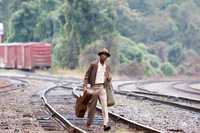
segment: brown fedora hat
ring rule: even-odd
[[[104,48],[100,50],[98,54],[100,56],[102,54],[106,54],[109,58],[111,56],[108,50],[109,49]]]

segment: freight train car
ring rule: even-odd
[[[47,43],[32,42],[30,43],[14,43],[4,44],[0,44],[0,67],[2,68],[21,69],[32,70],[35,68],[47,68],[51,67],[51,45]]]

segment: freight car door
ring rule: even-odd
[[[4,60],[4,56],[5,52],[4,51],[5,48],[2,44],[0,47],[0,68],[4,68],[5,66]]]
[[[17,68],[19,69],[23,69],[25,64],[24,62],[26,61],[24,61],[25,59],[24,55],[25,57],[24,50],[25,52],[24,46],[25,45],[21,44],[17,46]]]

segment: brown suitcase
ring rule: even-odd
[[[107,97],[107,106],[109,107],[115,105],[115,101],[113,91],[113,87],[111,82],[110,81],[106,81],[108,82],[105,82],[105,85]]]
[[[92,97],[92,94],[90,94],[86,92],[84,92],[83,96],[78,97],[76,101],[75,110],[76,116],[82,118],[84,117],[85,113],[87,110],[87,106],[89,102]]]

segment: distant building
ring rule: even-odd
[[[3,23],[0,23],[0,44],[3,40],[4,32],[4,27]]]

